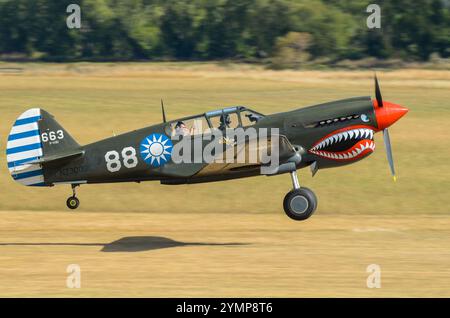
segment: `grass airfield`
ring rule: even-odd
[[[0,237],[0,287],[2,296],[61,296],[98,297],[102,296],[205,297],[217,296],[230,297],[305,297],[318,296],[379,297],[396,296],[409,297],[430,296],[439,297],[450,296],[450,285],[449,216],[417,216],[317,215],[303,224],[292,222],[280,213],[264,214],[233,213],[224,217],[215,213],[200,214],[192,210],[182,214],[160,213],[113,213],[109,212],[71,213],[62,210],[55,212],[5,212],[1,214]],[[381,266],[381,289],[366,288],[366,267],[372,263]],[[78,264],[81,269],[81,289],[66,288],[66,269],[69,264]]]
[[[320,204],[314,216],[306,222],[293,222],[282,211],[282,199],[291,186],[290,176],[260,177],[200,185],[164,186],[157,183],[93,185],[83,186],[77,190],[81,205],[77,212],[66,211],[65,201],[71,192],[68,186],[40,189],[26,188],[13,181],[6,168],[5,151],[7,135],[16,117],[27,108],[38,106],[52,113],[81,145],[161,121],[159,99],[164,98],[167,116],[171,119],[231,105],[244,105],[266,114],[347,97],[374,94],[372,71],[268,71],[256,66],[200,63],[42,64],[0,64],[0,161],[4,162],[0,169],[0,296],[352,296],[374,297],[395,296],[450,297],[450,169],[450,137],[448,123],[450,116],[450,71],[428,70],[378,71],[383,99],[409,107],[410,112],[389,130],[398,174],[397,184],[391,181],[381,135],[376,137],[377,148],[373,155],[359,163],[339,169],[319,171],[313,179],[308,170],[299,171],[300,183],[316,191]],[[377,263],[381,268],[382,289],[366,288],[366,266]],[[69,264],[79,264],[82,272],[81,289],[66,288],[66,269]]]

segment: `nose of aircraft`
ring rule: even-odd
[[[406,107],[385,101],[383,101],[383,107],[378,107],[378,104],[376,100],[374,100],[373,103],[375,109],[375,113],[379,129],[382,130],[390,126],[398,120],[408,112],[408,110]]]

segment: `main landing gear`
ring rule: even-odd
[[[78,207],[80,203],[79,199],[76,196],[76,187],[80,185],[78,184],[72,184],[71,187],[72,187],[73,195],[67,199],[66,204],[68,208],[73,210],[77,208],[79,208]]]
[[[313,214],[317,207],[317,198],[314,193],[309,189],[305,187],[300,187],[296,170],[290,172],[292,180],[293,186],[293,190],[286,194],[283,203],[284,210],[287,215],[292,219],[297,220],[305,220]]]

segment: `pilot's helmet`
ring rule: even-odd
[[[178,121],[175,126],[175,128],[181,128],[181,126],[185,126],[184,122],[182,121]]]
[[[220,122],[222,125],[226,125],[227,126],[231,124],[231,120],[229,114],[222,114],[220,118]]]

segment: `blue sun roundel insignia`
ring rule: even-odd
[[[166,163],[171,159],[171,153],[173,148],[173,144],[171,140],[167,136],[163,134],[154,133],[146,137],[141,141],[140,148],[140,154],[142,158],[146,163],[155,167],[163,166]]]

